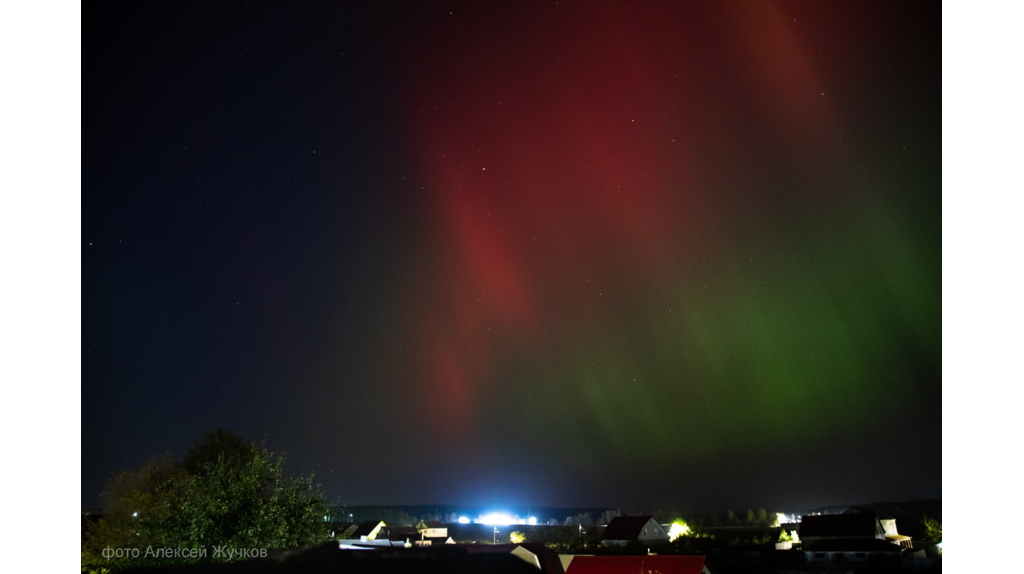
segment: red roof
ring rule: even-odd
[[[574,556],[566,570],[566,574],[645,574],[657,572],[661,574],[700,574],[703,568],[705,560],[705,556],[647,555],[638,556]]]

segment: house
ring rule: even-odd
[[[339,528],[335,531],[337,539],[349,540],[353,539],[353,535],[359,527],[359,524],[355,523],[352,523]]]
[[[562,563],[566,574],[624,574],[656,572],[663,574],[707,574],[704,556],[664,555],[615,556],[569,555],[561,555]]]
[[[881,566],[885,565],[896,566],[902,564],[902,555],[904,549],[883,539],[869,538],[862,538],[846,539],[836,538],[819,540],[811,544],[805,544],[804,549],[805,558],[808,564],[817,565],[857,564],[870,563]]]
[[[896,525],[896,519],[882,512],[866,507],[851,507],[843,513],[846,514],[871,514],[876,516],[882,526],[884,533],[884,538],[888,541],[905,548],[912,548],[912,538],[898,533]]]
[[[602,535],[602,546],[624,546],[631,543],[643,545],[653,545],[669,542],[669,537],[664,528],[650,516],[620,516],[613,519],[605,529]]]
[[[350,522],[330,522],[331,536],[333,538],[345,538],[344,533],[350,529],[353,533],[357,526]]]
[[[405,526],[407,527],[392,527],[388,529],[387,538],[389,541],[402,543],[407,542],[414,544],[421,540],[421,534],[413,527]]]
[[[383,539],[387,539],[386,524],[382,521],[365,521],[358,524],[355,530],[350,533],[346,532],[348,539],[353,539],[365,541],[368,540],[370,541],[375,540],[379,537]]]
[[[527,571],[535,573],[539,571],[543,574],[565,574],[558,555],[540,543],[521,543],[517,544],[478,545],[474,544],[442,547],[436,550],[451,548],[462,550],[467,555],[461,572],[493,572],[497,574],[496,567],[526,566]],[[514,558],[514,561],[508,559],[508,565],[497,562],[490,564],[485,562],[490,556],[490,560]]]
[[[437,521],[421,521],[415,528],[422,534],[424,538],[448,538],[448,528],[444,523]]]
[[[427,536],[426,532],[436,532],[439,530],[426,528],[419,530],[420,526],[415,527],[408,526],[396,527],[389,527],[386,537],[390,541],[396,543],[403,543],[408,542],[413,546],[421,547],[434,545],[455,544],[454,539],[446,535],[440,536]],[[442,528],[440,531],[447,532],[447,528]],[[377,535],[378,540],[384,537],[381,535]]]
[[[840,539],[849,540],[854,539],[869,540],[876,539],[885,541],[885,531],[881,523],[875,514],[858,512],[832,515],[816,515],[804,516],[799,529],[799,535],[805,548],[819,541]]]

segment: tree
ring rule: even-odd
[[[201,473],[204,467],[221,459],[227,466],[238,468],[251,462],[259,456],[260,448],[255,443],[245,440],[226,429],[221,428],[211,432],[194,443],[190,450],[183,458],[181,465],[187,472],[195,474]]]
[[[139,471],[125,471],[117,474],[110,479],[103,496],[107,499],[106,513],[97,522],[88,524],[83,536],[81,557],[83,572],[104,572],[131,565],[132,562],[121,556],[104,556],[104,549],[139,548],[143,551],[152,540],[157,544],[162,543],[162,538],[153,526],[158,517],[165,512],[165,505],[162,499],[166,486],[181,478],[181,471],[168,454],[149,459]]]
[[[681,518],[677,518],[672,522],[668,533],[670,542],[674,542],[680,537],[688,535],[691,531],[686,522]]]
[[[760,508],[757,512],[757,523],[762,525],[769,526],[772,524],[769,520],[769,516],[765,508]]]
[[[573,554],[593,553],[602,546],[598,528],[585,528],[576,524],[576,528],[557,528],[549,530],[543,534],[545,547],[560,553]],[[542,535],[539,531],[535,535]]]
[[[617,510],[613,510],[609,509],[604,511],[600,516],[596,524],[605,526],[611,522],[616,517],[620,516],[620,512]]]
[[[512,531],[510,534],[510,542],[514,544],[520,544],[526,541],[526,535],[519,531]]]
[[[312,477],[292,478],[283,475],[284,457],[222,429],[211,433],[195,444],[179,464],[167,456],[153,458],[139,470],[120,473],[112,478],[104,494],[107,503],[106,514],[84,538],[82,556],[84,572],[92,567],[114,569],[133,566],[225,560],[230,558],[214,551],[214,547],[241,549],[272,549],[297,547],[323,541],[327,535],[326,517],[330,511],[324,495],[313,483]],[[145,554],[148,548],[191,549],[186,556],[159,557]],[[104,549],[138,549],[138,555],[107,557]]]
[[[927,515],[922,516],[921,523],[924,529],[924,539],[931,542],[942,542],[942,525],[939,520],[932,518]]]
[[[755,514],[753,510],[749,508],[746,514],[745,522],[747,525],[751,525],[755,523]]]
[[[564,523],[565,526],[581,526],[588,529],[594,525],[593,518],[589,512],[584,512],[579,514],[567,517]]]

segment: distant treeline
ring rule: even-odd
[[[415,525],[421,521],[435,521],[451,524],[457,523],[461,516],[473,520],[485,513],[500,510],[523,518],[536,517],[538,525],[561,526],[581,526],[585,528],[607,525],[615,516],[649,514],[661,524],[668,524],[682,517],[698,533],[702,527],[720,527],[733,526],[766,527],[776,526],[778,513],[806,515],[814,513],[838,514],[853,506],[870,508],[896,519],[899,530],[915,537],[921,527],[921,518],[926,515],[941,520],[941,500],[893,502],[841,505],[801,510],[785,509],[750,508],[741,510],[728,509],[717,513],[691,514],[675,509],[658,509],[651,511],[622,511],[618,509],[596,507],[588,508],[524,507],[483,507],[462,505],[335,506],[332,515],[333,522],[360,522],[370,520],[384,520],[388,525],[399,526]]]
[[[652,512],[623,512],[618,509],[602,508],[542,508],[502,509],[521,518],[536,517],[538,525],[561,526],[581,526],[585,528],[607,525],[616,516],[634,514],[651,514],[659,523],[668,524],[683,517],[690,525],[727,526],[734,525],[759,526],[773,526],[776,522],[776,512],[769,512],[764,508],[747,510],[739,514],[731,510],[719,514],[685,515],[675,510],[656,510]],[[448,524],[458,523],[460,516],[473,520],[494,509],[477,507],[449,505],[397,505],[393,506],[335,506],[332,515],[332,522],[360,522],[380,519],[390,526],[411,526],[423,521],[436,521]]]
[[[523,519],[535,517],[540,525],[576,526],[581,525],[585,527],[605,524],[613,518],[622,514],[618,510],[605,508],[562,508],[540,507],[521,508],[495,507],[479,507],[464,505],[405,505],[383,506],[354,506],[339,505],[332,508],[331,518],[332,522],[360,522],[372,520],[382,520],[390,526],[411,526],[423,521],[435,521],[451,524],[457,523],[460,517],[466,517],[472,521],[486,513],[498,511],[516,515]]]

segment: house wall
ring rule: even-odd
[[[643,527],[635,540],[605,540],[601,543],[605,546],[622,547],[631,543],[646,544],[658,544],[666,542],[669,540],[668,534],[662,526],[651,518]]]
[[[897,531],[896,523],[896,519],[880,519],[885,535],[891,535],[895,536],[899,534]]]
[[[668,535],[664,528],[658,523],[651,518],[644,527],[637,540],[642,543],[659,543],[668,541]]]

